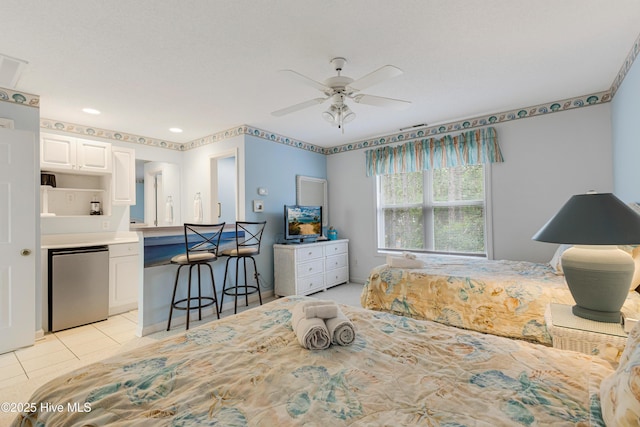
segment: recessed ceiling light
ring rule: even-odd
[[[173,127],[169,129],[170,132],[175,133],[181,133],[184,131],[181,128]]]
[[[83,108],[82,111],[88,114],[97,115],[101,114],[102,113],[98,110],[91,108]]]

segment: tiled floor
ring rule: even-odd
[[[163,331],[144,337],[135,337],[138,312],[133,311],[111,317],[104,321],[45,335],[44,339],[37,341],[34,346],[0,355],[0,402],[27,402],[30,395],[41,385],[62,374],[100,360],[120,352],[146,344],[184,331],[184,326],[174,326],[170,332]],[[9,425],[15,414],[0,412],[0,426]],[[201,321],[191,321],[191,328],[214,320],[214,315]],[[222,316],[232,315],[232,312],[223,312]]]
[[[183,326],[172,326],[171,332],[163,331],[143,337],[135,337],[138,314],[137,310],[111,317],[104,321],[45,335],[44,339],[37,341],[34,346],[0,355],[0,402],[27,402],[30,395],[42,384],[66,372],[103,359],[119,352],[140,346],[185,331]],[[362,285],[346,284],[312,296],[324,299],[332,299],[345,304],[359,305],[359,294]],[[15,414],[0,412],[0,426],[9,425]],[[214,315],[201,321],[191,321],[191,328],[215,320]],[[222,318],[233,314],[233,310],[221,312]],[[250,304],[248,310],[258,303]],[[238,307],[239,311],[243,311],[245,307]],[[267,298],[265,303],[275,298]]]

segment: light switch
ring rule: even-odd
[[[256,212],[263,212],[264,208],[264,202],[260,200],[254,200],[253,203],[253,211]]]

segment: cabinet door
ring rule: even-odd
[[[121,313],[137,308],[138,294],[138,269],[139,271],[138,255],[115,257],[109,259],[110,272],[109,273],[109,315]]]
[[[112,156],[113,160],[112,167],[113,171],[112,180],[112,201],[114,205],[136,205],[135,168],[135,150],[127,148],[113,146],[112,149]]]
[[[42,170],[73,170],[76,163],[76,139],[63,136],[42,134],[40,148],[40,161]]]
[[[77,168],[82,171],[93,172],[108,173],[112,171],[111,162],[111,144],[99,141],[77,140]]]

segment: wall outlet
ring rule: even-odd
[[[102,229],[104,230],[108,230],[110,226],[110,222],[108,221],[102,221]]]

